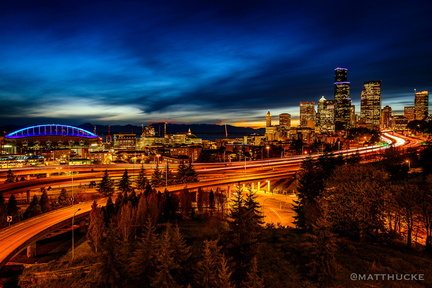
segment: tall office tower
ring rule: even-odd
[[[429,115],[428,112],[428,91],[423,91],[419,92],[415,92],[415,120],[424,120]]]
[[[283,113],[279,115],[279,125],[282,129],[289,130],[291,126],[291,115],[287,113]]]
[[[381,121],[381,126],[383,129],[387,129],[391,128],[392,118],[392,109],[390,106],[386,105],[382,110]]]
[[[312,128],[312,130],[315,126],[315,111],[314,107],[315,103],[313,102],[300,102],[300,127],[307,128],[305,127]]]
[[[358,115],[355,112],[355,105],[351,105],[350,110],[350,127],[356,127],[358,119]]]
[[[272,121],[272,117],[270,111],[268,111],[266,117],[266,127],[270,127],[272,126],[271,121]]]
[[[334,111],[335,101],[333,100],[326,100],[324,96],[322,96],[320,100],[318,102],[318,109],[316,117],[316,124],[322,132],[334,132],[334,123],[335,109]]]
[[[404,109],[404,116],[407,118],[408,122],[415,120],[415,107],[413,106],[405,106]]]
[[[364,83],[364,87],[361,93],[360,112],[360,116],[361,120],[365,122],[367,128],[372,129],[379,129],[381,118],[381,81],[368,81]]]
[[[336,68],[335,71],[334,94],[335,106],[335,127],[337,131],[341,130],[345,130],[349,128],[350,120],[351,101],[350,94],[350,82],[347,81],[347,75],[348,69],[344,68]]]

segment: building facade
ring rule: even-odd
[[[315,127],[315,103],[313,102],[300,102],[300,127],[305,128],[309,128],[314,129]]]
[[[335,69],[334,95],[335,105],[335,127],[336,131],[349,129],[351,117],[350,113],[351,109],[350,87],[350,83],[347,77],[348,69],[339,67]]]
[[[361,93],[360,112],[360,116],[361,120],[365,123],[367,128],[372,129],[378,129],[380,125],[381,121],[381,98],[382,100],[381,91],[381,81],[368,81],[364,83],[364,87]]]
[[[415,103],[414,108],[415,106],[415,120],[423,120],[428,117],[428,91],[421,91],[415,93]]]

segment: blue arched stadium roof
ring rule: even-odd
[[[46,124],[44,125],[40,125],[27,127],[13,132],[6,135],[5,138],[13,139],[20,138],[30,137],[45,136],[71,136],[89,138],[95,138],[99,137],[95,134],[86,130],[76,127],[67,125],[55,124]]]

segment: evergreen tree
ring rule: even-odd
[[[66,189],[63,187],[61,190],[60,194],[58,198],[58,202],[60,207],[64,207],[68,205],[68,197]]]
[[[152,188],[153,187],[158,187],[163,186],[163,175],[161,170],[157,164],[155,169],[154,170],[150,180]]]
[[[104,220],[106,227],[108,227],[112,219],[116,213],[115,206],[113,202],[111,197],[108,197],[108,199],[105,207],[103,207],[102,213],[103,211]]]
[[[130,192],[132,188],[131,183],[130,176],[128,175],[128,171],[126,168],[122,176],[122,178],[119,182],[118,185],[118,189],[123,192]]]
[[[237,190],[233,199],[231,209],[229,216],[230,220],[228,221],[229,229],[224,239],[228,251],[228,255],[232,258],[232,262],[236,264],[236,268],[233,272],[233,279],[238,284],[245,280],[244,271],[248,271],[251,267],[253,257],[257,256],[258,248],[258,241],[260,240],[262,215],[255,209],[259,207],[258,203],[250,203],[255,201],[255,196],[251,193],[253,195],[248,195],[246,201],[242,193],[242,187],[237,184]]]
[[[43,213],[41,206],[39,205],[39,201],[37,195],[34,195],[31,202],[30,203],[23,215],[25,219],[27,219],[31,217],[39,215]]]
[[[158,241],[156,233],[156,229],[151,218],[148,218],[144,224],[142,233],[143,235],[142,239],[138,243],[138,247],[134,252],[130,262],[130,266],[128,270],[134,283],[138,286],[143,287],[149,287],[151,282],[151,278],[154,277],[156,269],[156,260]]]
[[[103,239],[105,231],[105,226],[103,213],[101,208],[97,206],[96,200],[95,200],[92,205],[92,209],[90,213],[90,224],[87,233],[87,237],[94,252],[98,253],[101,249],[102,244],[104,239]]]
[[[259,275],[257,260],[257,257],[253,257],[252,262],[251,269],[247,272],[246,281],[242,281],[242,287],[245,288],[263,288],[264,286],[264,282],[263,278]]]
[[[175,269],[182,269],[175,261],[173,257],[173,250],[170,244],[170,237],[168,233],[163,233],[158,245],[156,259],[156,271],[155,275],[151,280],[151,286],[157,288],[177,288],[182,286],[178,284],[174,278],[171,273]]]
[[[185,161],[181,161],[179,165],[178,164],[177,177],[177,183],[181,184],[186,183],[187,165],[186,167]]]
[[[114,191],[114,183],[112,179],[110,177],[107,170],[105,170],[103,177],[101,181],[98,186],[98,192],[102,194],[103,196],[108,197],[113,195]]]
[[[49,199],[48,196],[46,189],[43,189],[40,201],[39,200],[39,204],[41,208],[43,213],[44,213],[48,212],[52,210],[51,204]]]
[[[309,229],[316,220],[317,216],[316,197],[320,196],[324,190],[324,173],[329,174],[329,171],[324,172],[318,164],[311,158],[307,158],[301,165],[301,170],[298,174],[299,180],[299,185],[296,192],[297,198],[294,202],[294,207],[293,209],[296,214],[294,217],[296,227],[303,228]],[[324,162],[327,166],[327,161],[323,161]]]
[[[331,287],[332,283],[336,276],[337,264],[335,256],[337,247],[336,244],[336,237],[331,231],[331,226],[328,220],[328,209],[326,203],[322,199],[317,201],[321,211],[321,215],[313,227],[313,249],[312,253],[313,257],[311,262],[309,265],[312,269],[312,274],[320,284],[321,287]]]
[[[198,182],[198,175],[194,167],[190,161],[186,169],[185,178],[183,183],[187,183]]]
[[[117,237],[115,232],[110,228],[107,232],[102,245],[101,246],[103,249],[100,257],[100,261],[98,265],[94,266],[91,271],[89,276],[95,280],[97,284],[97,287],[104,287],[115,288],[124,287],[125,279],[127,279],[123,273],[124,264],[123,260],[125,259],[120,254],[122,244]]]
[[[204,191],[203,190],[201,187],[199,187],[197,193],[197,208],[199,212],[203,212],[203,195]]]
[[[139,191],[143,192],[145,191],[147,186],[149,182],[146,176],[145,175],[145,170],[143,165],[142,164],[141,169],[136,180],[136,186]]]
[[[15,181],[15,176],[11,169],[10,168],[7,172],[6,179],[4,182],[5,184],[10,183],[16,182]]]
[[[15,196],[12,194],[9,199],[7,207],[7,210],[8,216],[12,216],[12,223],[15,223],[20,221],[19,210]]]
[[[218,240],[208,241],[204,241],[204,245],[201,259],[198,263],[196,267],[195,280],[197,287],[206,288],[229,287],[235,287],[231,282],[231,273],[229,270],[228,262],[223,254],[222,255],[221,249],[217,244]]]

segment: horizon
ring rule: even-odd
[[[0,48],[0,125],[14,125],[29,126],[46,123],[54,123],[76,125],[87,122],[104,124],[135,125],[163,120],[201,124],[224,123],[239,127],[264,128],[266,111],[270,111],[275,122],[280,113],[292,114],[293,126],[299,114],[299,103],[306,101],[316,102],[323,96],[328,100],[333,99],[334,68],[342,67],[348,68],[348,79],[351,83],[351,98],[358,114],[361,90],[365,81],[382,80],[382,107],[388,105],[397,113],[414,104],[414,91],[432,91],[432,42],[429,36],[432,26],[427,13],[430,3],[422,0],[415,5],[408,3],[393,3],[389,6],[387,1],[365,1],[351,4],[347,7],[314,0],[309,3],[288,3],[284,1],[220,1],[216,2],[176,1],[127,1],[102,1],[46,2],[42,5],[30,0],[23,0],[18,2],[0,2],[0,24],[8,29],[0,30],[0,38],[3,44]]]

